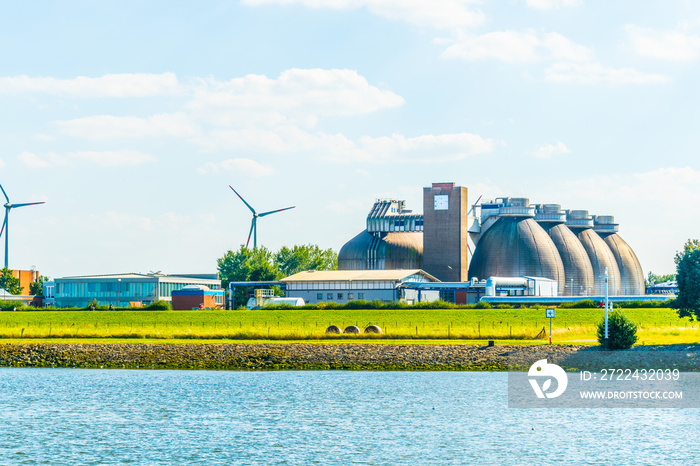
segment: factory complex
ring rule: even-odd
[[[559,204],[531,204],[527,198],[505,197],[469,204],[468,190],[453,183],[434,183],[423,189],[423,214],[416,214],[406,208],[404,200],[378,199],[367,216],[365,229],[347,242],[340,250],[338,260],[339,273],[362,270],[422,270],[437,283],[403,283],[397,287],[408,299],[431,299],[430,291],[437,291],[442,299],[458,303],[475,302],[485,297],[497,303],[499,297],[542,297],[561,301],[608,296],[629,299],[644,297],[645,282],[642,268],[634,251],[618,234],[619,227],[611,215],[591,215],[585,210],[563,210]],[[423,290],[420,298],[414,293],[408,298],[406,290]]]

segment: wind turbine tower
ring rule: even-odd
[[[248,247],[250,240],[252,234],[254,247],[255,250],[257,247],[257,219],[271,214],[295,208],[295,206],[288,207],[271,211],[265,212],[258,214],[255,210],[233,187],[229,185],[231,189],[241,200],[248,208],[253,214],[249,235],[246,244],[246,248]]]
[[[16,204],[12,204],[9,199],[9,198],[1,184],[0,188],[6,200],[5,206],[5,215],[3,224],[0,230],[0,237],[4,232],[5,238],[5,252],[4,267],[8,269],[8,255],[9,243],[8,239],[9,235],[9,214],[11,209],[21,207],[33,205],[44,204],[45,202],[22,203]]]

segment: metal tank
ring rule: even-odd
[[[338,256],[338,270],[380,270],[403,269],[421,269],[423,264],[423,214],[415,214],[405,208],[405,201],[392,199],[377,199],[367,217],[367,228],[349,241],[340,249]]]
[[[547,233],[534,219],[534,206],[530,206],[526,198],[504,198],[503,206],[499,209],[498,218],[492,226],[482,233],[471,261],[468,273],[469,278],[486,279],[490,277],[518,277],[525,276],[549,278],[557,281],[560,293],[564,289],[565,281],[564,266],[554,243]]]
[[[594,285],[594,276],[591,262],[585,249],[575,234],[565,225],[566,219],[566,213],[561,210],[561,206],[557,204],[536,205],[535,214],[535,220],[548,234],[557,248],[563,264],[565,276],[565,287],[561,290],[564,296],[588,296],[593,293]]]
[[[603,238],[613,254],[618,265],[620,276],[620,291],[621,295],[641,295],[645,294],[645,283],[644,274],[640,263],[636,255],[630,246],[622,239],[618,233],[619,225],[615,223],[613,216],[596,216],[594,219],[594,231]]]
[[[602,296],[605,294],[605,270],[607,267],[608,273],[608,294],[611,296],[619,296],[621,288],[620,285],[621,281],[619,269],[614,256],[610,248],[602,238],[593,230],[594,222],[593,218],[588,215],[588,211],[584,210],[568,210],[566,218],[566,226],[574,232],[583,246],[590,260],[593,269],[594,279],[594,284],[593,295]]]
[[[423,245],[423,232],[389,232],[384,236],[374,235],[364,230],[349,241],[340,249],[338,256],[338,270],[380,270],[403,269],[422,269]]]

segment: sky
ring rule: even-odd
[[[408,208],[422,213],[422,188],[434,182],[452,182],[468,188],[470,202],[502,196],[527,197],[531,203],[558,203],[565,209],[584,209],[595,215],[614,215],[622,237],[634,249],[646,273],[674,273],[674,255],[689,238],[700,238],[700,67],[700,2],[672,0],[662,2],[566,0],[417,0],[66,1],[0,2],[0,182],[13,203],[46,202],[12,210],[9,219],[9,268],[34,269],[51,278],[101,273],[215,273],[217,259],[247,241],[252,215],[229,188],[231,184],[258,212],[296,207],[258,220],[258,244],[271,249],[309,243],[336,250],[364,228],[366,215],[377,198],[405,199]]]

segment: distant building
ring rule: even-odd
[[[213,290],[204,285],[187,285],[181,289],[172,291],[172,306],[173,310],[210,309],[221,309],[224,304],[224,297],[225,293],[223,289],[219,289]]]
[[[147,305],[158,300],[171,301],[173,291],[181,289],[189,285],[205,285],[211,290],[221,290],[221,282],[216,274],[209,274],[193,275],[189,274],[177,275],[128,273],[124,274],[66,277],[55,279],[55,307],[85,307],[91,302],[95,300],[101,305],[112,305],[116,307]]]
[[[11,270],[14,277],[19,279],[19,285],[21,288],[21,293],[28,295],[30,294],[30,285],[35,282],[39,280],[39,272],[35,270]]]
[[[352,270],[330,271],[304,271],[279,280],[286,288],[286,296],[301,298],[308,303],[316,303],[329,302],[346,303],[353,300],[380,301],[397,301],[402,300],[410,302],[438,300],[440,292],[432,291],[422,292],[410,289],[403,289],[402,285],[407,283],[438,282],[436,278],[419,269],[410,270]]]
[[[34,298],[34,296],[25,294],[14,295],[8,292],[4,289],[0,288],[0,300],[5,301],[19,301],[26,305],[30,305]]]

